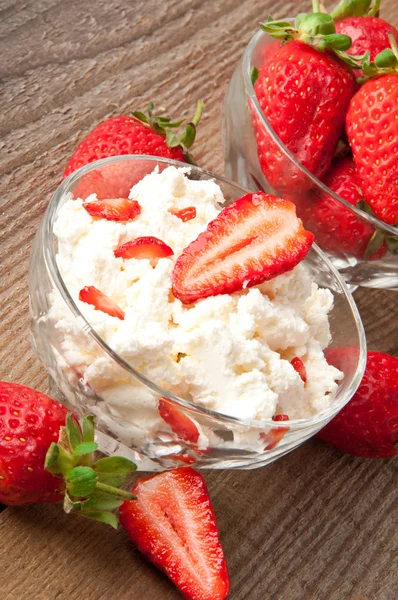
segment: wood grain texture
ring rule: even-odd
[[[194,155],[200,165],[222,173],[223,167],[220,129],[223,97],[235,64],[258,24],[269,13],[278,18],[308,8],[309,2],[270,0],[224,0],[220,3],[209,0],[134,0],[0,0],[0,138],[0,378],[15,381],[47,391],[47,376],[29,348],[27,272],[29,249],[39,221],[74,147],[94,125],[104,118],[145,106],[151,98],[175,116],[191,113],[199,96],[205,101],[205,112]],[[207,472],[206,476],[214,503],[231,574],[231,600],[396,600],[398,584],[397,461],[367,461],[345,456],[313,440],[296,451],[264,469],[251,472]],[[122,533],[64,515],[58,506],[36,506],[4,510],[0,516],[0,563],[2,600],[102,600],[106,598],[168,600],[180,597],[167,580],[146,563]],[[360,289],[355,295],[367,332],[369,347],[398,355],[396,293]],[[398,8],[386,0],[383,14],[398,24]]]

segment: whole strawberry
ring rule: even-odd
[[[287,21],[270,21],[261,27],[272,36],[289,41],[264,64],[259,67],[254,89],[263,114],[277,136],[301,164],[318,178],[322,178],[329,168],[344,127],[345,115],[356,87],[352,72],[339,57],[345,55],[340,51],[349,47],[352,41],[346,35],[336,35],[332,18],[322,12],[306,15],[299,15],[294,27]],[[286,156],[278,145],[271,137],[261,120],[252,110],[260,166],[269,184],[281,195],[298,194],[313,185],[307,175]],[[339,55],[333,54],[334,49]]]
[[[309,198],[305,209],[300,213],[307,228],[315,234],[317,242],[323,250],[339,255],[345,254],[360,259],[376,260],[381,258],[387,253],[387,246],[382,232],[361,219],[352,211],[323,191],[319,191]],[[335,160],[323,181],[325,185],[353,206],[363,207],[363,197],[351,155]]]
[[[389,458],[398,454],[397,444],[398,440],[398,358],[380,352],[369,352],[367,358],[367,364],[364,376],[358,390],[350,401],[316,436],[344,452],[366,458]],[[345,349],[332,349],[333,357],[327,357],[338,368],[339,351],[343,353]]]
[[[393,26],[384,20],[380,18],[369,16],[359,16],[357,17],[347,17],[336,22],[336,32],[348,35],[352,40],[352,46],[347,50],[347,54],[354,56],[360,56],[369,51],[369,56],[371,61],[375,60],[376,55],[390,46],[389,37],[388,37],[391,32],[398,43],[398,30]],[[362,71],[359,69],[355,71],[357,76],[361,75]]]
[[[64,485],[63,480],[47,472],[44,466],[46,453],[51,443],[58,440],[60,429],[65,423],[67,410],[64,406],[41,393],[24,386],[0,381],[0,502],[9,505],[18,505],[33,502],[56,502],[63,498]]]
[[[398,223],[398,51],[394,40],[390,37],[394,50],[385,50],[377,56],[374,63],[369,63],[365,60],[363,67],[365,76],[370,78],[353,97],[346,118],[346,129],[348,138],[353,154],[355,166],[359,177],[364,198],[378,218],[388,224],[394,225]]]
[[[96,127],[79,145],[68,163],[64,173],[64,178],[82,166],[94,161],[112,156],[134,154],[151,155],[184,162],[191,160],[187,152],[195,140],[196,127],[200,119],[203,106],[202,102],[199,102],[195,116],[185,129],[184,133],[179,137],[172,131],[181,125],[182,121],[172,122],[170,118],[153,114],[154,106],[151,102],[148,107],[148,114],[134,111],[132,116],[119,116],[108,119]]]

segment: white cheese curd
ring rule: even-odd
[[[129,364],[155,383],[178,395],[199,405],[228,415],[245,419],[269,419],[277,413],[287,414],[291,419],[309,417],[327,409],[333,401],[341,373],[327,363],[322,350],[330,343],[328,314],[334,304],[330,290],[321,289],[313,282],[304,264],[259,286],[231,294],[209,297],[187,307],[171,295],[173,265],[183,249],[202,232],[217,215],[225,200],[218,185],[212,180],[201,181],[191,180],[185,175],[190,168],[169,167],[161,172],[155,170],[132,188],[130,197],[140,203],[141,213],[131,222],[116,222],[90,217],[80,199],[68,199],[60,210],[54,229],[58,242],[57,262],[66,286],[82,314],[108,345]],[[55,319],[62,335],[65,360],[79,372],[83,381],[103,398],[96,411],[138,430],[155,430],[159,421],[156,404],[147,392],[109,358],[98,352],[98,346],[81,332],[81,322],[70,314],[58,294],[54,292],[49,317]],[[141,236],[155,236],[171,247],[175,255],[156,261],[115,258],[114,251],[119,245]],[[112,317],[79,300],[79,291],[86,286],[95,286],[120,306],[126,314],[124,320]],[[289,362],[296,356],[301,357],[307,372],[306,386]],[[197,217],[185,222],[169,212],[193,206]],[[86,201],[96,200],[93,194]]]

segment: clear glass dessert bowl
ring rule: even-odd
[[[366,260],[364,249],[351,243],[348,251],[338,239],[338,227],[333,221],[341,219],[342,207],[357,219],[357,229],[363,229],[363,223],[367,224],[370,234],[377,229],[392,241],[390,248],[398,248],[398,227],[386,224],[374,216],[349,203],[335,193],[306,169],[287,148],[278,137],[262,111],[256,96],[252,81],[252,71],[254,67],[258,68],[280,48],[281,43],[260,30],[251,40],[235,70],[226,95],[223,123],[226,176],[251,190],[263,189],[294,201],[306,228],[315,233],[317,242],[343,276],[346,282],[354,286],[360,286],[398,290],[398,255],[387,250],[385,245],[380,253]],[[323,194],[323,214],[330,213],[330,219],[322,218],[322,223],[313,218],[321,194]],[[273,164],[277,166],[278,177],[273,180]],[[259,163],[259,147],[264,160]],[[357,236],[355,229],[351,235]]]
[[[327,360],[343,372],[335,397],[328,409],[311,417],[286,421],[241,419],[219,413],[194,403],[188,398],[180,398],[146,377],[114,351],[89,324],[74,301],[60,273],[57,262],[58,241],[53,229],[61,207],[69,200],[94,191],[99,180],[103,186],[110,174],[113,182],[118,179],[120,195],[125,196],[133,185],[157,167],[160,172],[170,165],[183,167],[187,165],[153,157],[123,156],[101,160],[83,167],[64,180],[54,194],[38,230],[31,253],[29,277],[32,346],[49,373],[52,394],[80,416],[95,414],[100,449],[107,454],[117,453],[133,459],[141,470],[154,470],[192,464],[206,468],[256,468],[267,464],[289,452],[313,435],[329,421],[350,399],[359,385],[366,363],[366,341],[359,313],[344,281],[326,256],[314,245],[304,262],[312,280],[332,293],[334,302],[329,319],[332,340],[326,352]],[[195,167],[191,167],[187,177],[194,180],[214,180],[220,186],[227,204],[247,192],[237,184]],[[197,438],[174,431],[159,415],[159,405],[177,412],[187,427],[199,432]],[[76,357],[85,352],[102,367],[102,377],[89,383]],[[115,380],[120,393],[117,400],[109,402]],[[56,301],[58,313],[52,310]]]

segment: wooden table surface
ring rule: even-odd
[[[27,283],[28,258],[31,242],[49,199],[60,180],[66,161],[81,138],[102,119],[145,107],[150,98],[175,116],[191,113],[198,98],[205,100],[205,111],[194,155],[200,165],[222,174],[221,119],[223,96],[235,65],[261,20],[270,13],[277,18],[308,9],[308,2],[273,0],[184,0],[85,0],[0,0],[1,111],[0,218],[0,378],[47,390],[46,373],[30,350]],[[313,440],[272,465],[252,472],[206,472],[231,575],[233,600],[394,600],[398,597],[397,460],[371,461],[352,458]],[[4,509],[0,515],[0,588],[2,600],[169,600],[181,597],[171,584],[144,560],[122,532],[75,517],[66,517],[59,506],[34,506]],[[395,292],[362,290],[355,293],[371,349],[398,354],[397,296]],[[398,25],[398,8],[392,0],[384,0],[384,14]]]

